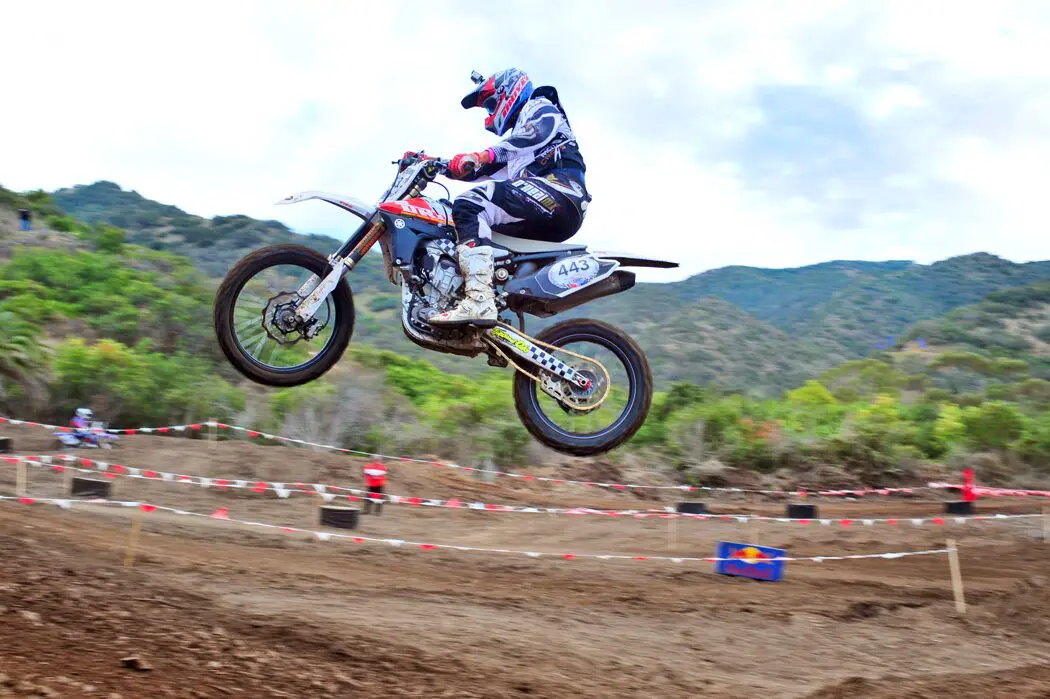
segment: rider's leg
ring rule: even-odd
[[[561,242],[575,234],[582,219],[579,205],[563,191],[542,178],[524,178],[519,180],[488,182],[457,197],[451,209],[458,239],[457,251],[461,271],[465,280],[465,297],[457,306],[447,312],[432,316],[428,321],[435,324],[494,324],[498,315],[493,284],[494,264],[493,251],[489,243],[493,229],[511,235]]]
[[[517,220],[498,208],[494,202],[494,190],[499,183],[489,182],[457,197],[453,203],[452,213],[457,233],[458,244],[456,249],[461,273],[464,278],[464,298],[454,307],[446,312],[434,315],[428,319],[430,323],[450,325],[470,323],[482,325],[493,325],[498,316],[493,285],[494,263],[493,249],[487,242],[491,237],[492,224],[504,220]]]

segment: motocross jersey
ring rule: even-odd
[[[527,177],[543,177],[556,170],[563,176],[568,175],[583,184],[586,167],[570,124],[559,102],[556,90],[551,87],[541,87],[536,90],[532,99],[524,104],[508,137],[491,148],[496,157],[493,162],[481,168],[474,180],[511,180]]]

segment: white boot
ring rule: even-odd
[[[495,303],[495,293],[493,285],[494,265],[493,249],[488,245],[472,247],[460,244],[456,249],[458,255],[460,270],[464,277],[465,297],[458,305],[446,312],[430,317],[428,323],[440,325],[454,325],[471,323],[488,327],[495,324],[498,314]]]

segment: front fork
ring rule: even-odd
[[[350,271],[381,237],[384,231],[384,222],[378,213],[364,222],[336,253],[327,258],[332,270],[322,279],[313,274],[297,292],[299,298],[305,297],[296,309],[296,315],[304,325],[309,322],[322,304],[339,283],[344,275]]]

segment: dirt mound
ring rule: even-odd
[[[376,692],[375,696],[505,696],[476,689],[479,681],[491,687],[492,680],[466,668],[454,658],[435,656],[370,635],[368,618],[331,634],[302,619],[240,613],[235,615],[217,607],[209,597],[159,583],[146,575],[100,566],[70,547],[58,549],[18,536],[4,536],[0,538],[0,557],[4,562],[0,596],[0,696],[8,692],[30,696],[111,696],[115,692],[127,697],[219,697],[250,688],[252,697],[339,697],[361,692]]]
[[[1050,685],[1050,668],[1041,665],[1021,668],[1015,671],[983,674],[947,674],[926,680],[915,681],[900,677],[888,677],[875,680],[854,677],[821,689],[805,699],[989,699],[996,697],[1015,699],[1046,699]]]
[[[1045,576],[1033,576],[1016,583],[1012,591],[992,607],[992,613],[995,620],[1012,631],[1025,637],[1050,642],[1050,580]]]

